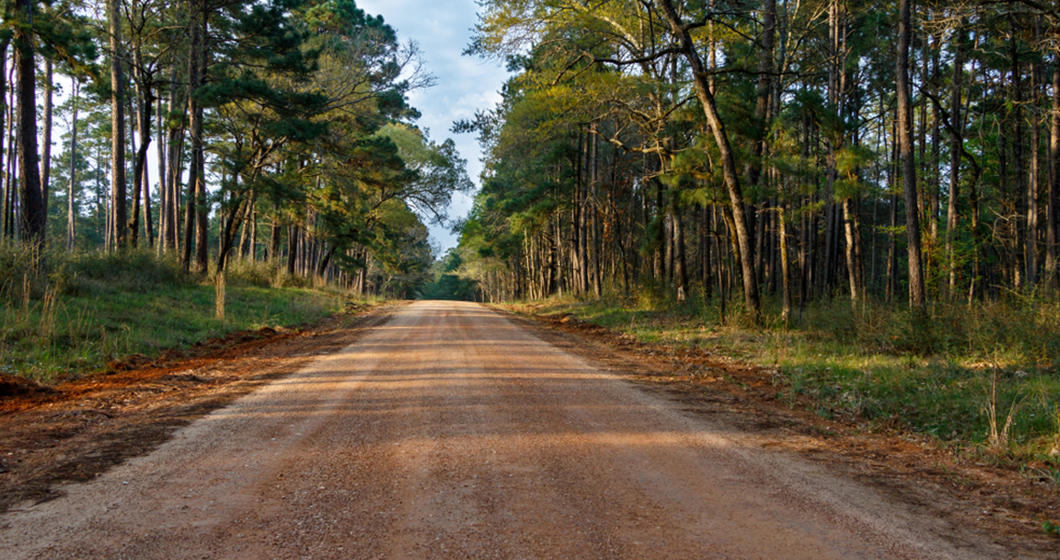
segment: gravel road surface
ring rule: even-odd
[[[640,388],[550,344],[485,307],[469,303],[421,302],[406,306],[359,341],[184,428],[154,452],[113,469],[89,483],[68,486],[64,497],[41,504],[24,504],[0,518],[0,558],[770,558],[979,558],[1005,555],[983,543],[963,544],[947,536],[943,525],[860,484],[831,475],[827,469],[786,452],[756,448],[744,434]]]

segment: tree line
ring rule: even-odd
[[[433,260],[424,221],[443,219],[452,192],[472,186],[451,140],[435,142],[412,124],[420,114],[407,103],[408,93],[433,84],[414,42],[402,43],[381,16],[368,15],[351,0],[104,0],[6,1],[0,38],[0,221],[3,243],[42,254],[44,249],[111,251],[148,247],[178,260],[185,271],[223,273],[233,259],[269,261],[286,267],[288,273],[320,277],[364,290],[404,293],[423,276]]]
[[[505,60],[516,75],[506,84],[501,105],[457,126],[477,133],[490,158],[472,215],[463,224],[459,252],[460,274],[475,281],[483,299],[536,298],[558,293],[628,293],[640,286],[657,286],[679,300],[691,295],[741,297],[747,313],[760,318],[762,293],[779,295],[782,318],[816,298],[904,302],[921,311],[929,302],[995,299],[1011,295],[1056,295],[1060,192],[1060,3],[1023,1],[699,0],[583,1],[575,0],[486,0],[469,53]]]

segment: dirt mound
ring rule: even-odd
[[[108,368],[112,371],[128,371],[138,369],[150,365],[152,362],[143,354],[137,353],[126,357],[120,360],[116,360],[108,362]]]
[[[606,328],[596,324],[587,322],[582,320],[570,313],[558,313],[558,314],[538,316],[539,319],[547,322],[554,326],[570,332],[583,332],[606,331]]]
[[[263,327],[256,330],[247,330],[234,332],[222,337],[196,342],[192,348],[218,349],[225,348],[235,344],[259,340],[285,333],[290,331],[282,327]]]
[[[56,393],[56,391],[50,387],[41,384],[24,378],[4,374],[0,374],[0,398],[19,396],[23,396]]]

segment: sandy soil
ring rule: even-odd
[[[959,558],[1056,557],[1046,544],[1017,548],[957,516],[936,515],[939,507],[960,507],[944,494],[919,493],[920,504],[891,486],[867,483],[782,445],[709,406],[691,406],[689,397],[645,387],[608,361],[582,358],[536,331],[478,305],[422,301],[396,310],[391,320],[359,331],[353,344],[310,360],[295,374],[275,380],[177,431],[153,452],[132,459],[84,483],[65,485],[65,495],[49,501],[23,501],[0,517],[0,558]]]

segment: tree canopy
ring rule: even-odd
[[[783,316],[812,299],[838,296],[908,301],[915,309],[932,300],[996,298],[1012,292],[1056,294],[1059,190],[1060,179],[1060,20],[1056,6],[1032,3],[779,1],[775,0],[689,2],[673,0],[587,3],[564,0],[486,0],[469,53],[506,61],[517,74],[507,83],[502,103],[457,127],[478,132],[489,161],[474,210],[462,229],[460,270],[486,298],[539,297],[556,293],[628,293],[640,286],[655,287],[679,300],[691,294],[741,296],[748,314],[760,319],[759,292],[781,295]]]
[[[46,95],[18,90],[0,79],[0,101],[20,114],[60,119],[63,138],[52,139],[49,124],[39,146],[62,140],[57,154],[38,149],[36,134],[15,134],[10,152],[43,159],[35,164],[29,159],[2,180],[4,238],[10,242],[65,246],[72,250],[119,250],[142,242],[180,257],[186,269],[223,271],[233,258],[272,261],[294,273],[346,283],[362,291],[408,293],[435,259],[424,223],[444,223],[451,193],[472,188],[452,140],[434,141],[414,125],[420,113],[407,102],[409,93],[433,85],[414,41],[403,42],[382,17],[365,13],[353,0],[180,1],[122,0],[41,3],[29,0],[5,12],[0,40],[0,61],[29,60],[18,68],[18,84],[40,83]],[[72,84],[77,94],[58,108],[50,106],[53,90]],[[39,168],[49,182],[25,174]],[[49,197],[64,204],[45,205]]]

